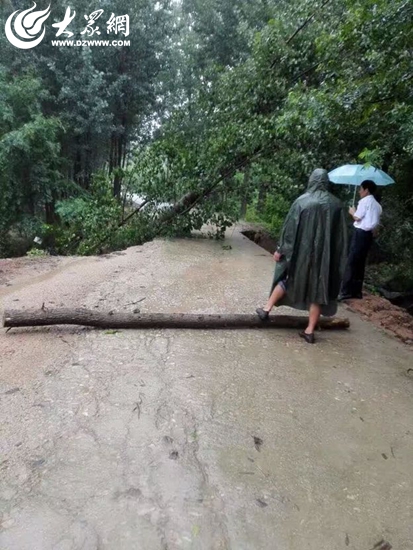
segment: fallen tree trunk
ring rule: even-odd
[[[100,312],[83,309],[42,309],[38,310],[9,310],[4,312],[3,325],[7,328],[20,327],[58,325],[79,325],[96,327],[108,329],[120,328],[147,329],[215,329],[238,328],[293,328],[297,329],[306,328],[308,321],[307,317],[276,315],[270,316],[269,321],[262,321],[254,314],[214,314],[156,313],[136,314],[124,312]],[[350,324],[348,319],[332,318],[322,318],[319,326],[324,329],[347,329]]]

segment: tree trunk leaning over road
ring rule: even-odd
[[[85,309],[40,309],[38,310],[11,310],[5,311],[3,319],[3,326],[7,328],[56,325],[77,325],[90,326],[108,329],[130,328],[137,329],[165,329],[170,328],[185,329],[215,329],[238,328],[291,328],[298,329],[305,328],[309,322],[307,317],[277,315],[271,316],[268,321],[262,321],[254,314],[216,314],[154,313],[136,314],[125,312],[98,312]],[[327,329],[345,329],[350,326],[349,319],[331,318],[320,319],[320,328]]]

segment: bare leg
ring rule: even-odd
[[[264,311],[266,311],[270,312],[273,307],[285,296],[286,292],[282,286],[278,284],[274,289],[267,303],[264,307]]]
[[[319,321],[319,320],[321,313],[321,309],[320,305],[316,304],[311,304],[309,312],[309,322],[308,326],[305,330],[306,335],[307,334],[313,334],[316,327]]]

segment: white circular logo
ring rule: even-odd
[[[6,37],[12,45],[20,49],[30,49],[40,44],[44,37],[46,30],[43,26],[44,23],[50,14],[50,6],[45,10],[31,13],[37,6],[35,2],[33,7],[20,13],[20,10],[15,11],[8,19],[5,27]],[[14,21],[13,27],[12,25],[13,19],[16,14],[18,14]]]

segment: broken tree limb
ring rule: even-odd
[[[268,321],[262,321],[254,314],[202,314],[170,313],[156,313],[136,314],[124,312],[100,312],[83,309],[46,309],[44,310],[11,310],[5,311],[3,319],[3,326],[7,328],[44,326],[53,325],[78,325],[112,329],[204,329],[253,328],[288,328],[301,329],[306,327],[308,323],[308,317],[280,315],[271,315]],[[321,318],[320,323],[320,329],[345,329],[350,326],[349,319],[333,318]]]

